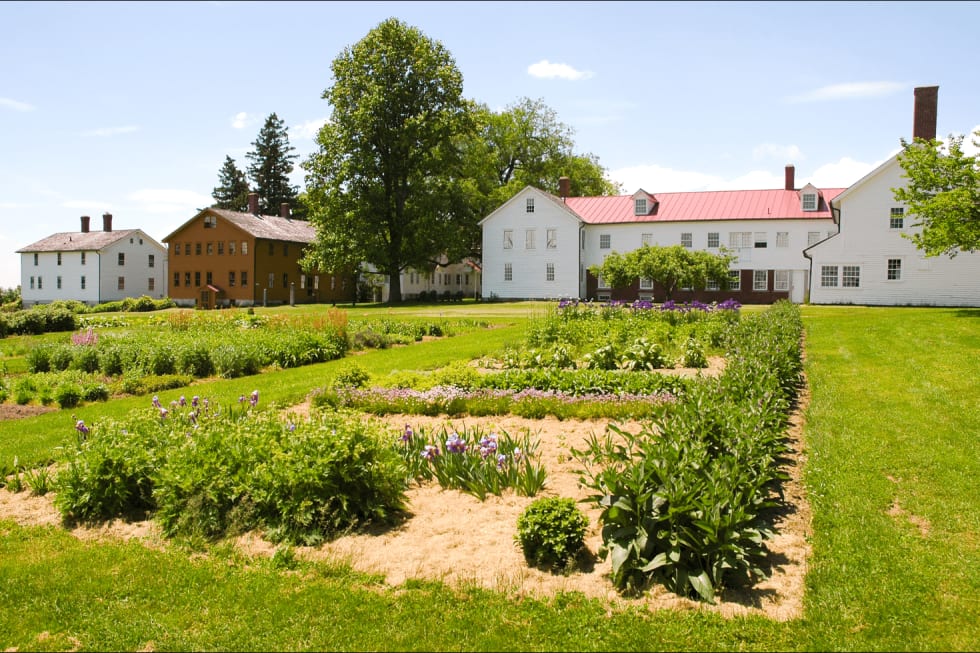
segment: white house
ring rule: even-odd
[[[926,257],[907,236],[921,228],[913,226],[914,216],[906,216],[906,206],[895,200],[892,189],[904,186],[903,171],[896,155],[854,184],[832,201],[835,218],[839,225],[839,233],[805,250],[812,263],[813,284],[809,301],[819,304],[980,306],[980,253],[961,253],[954,257]],[[915,107],[913,137],[935,139],[938,87],[915,88]]]
[[[139,229],[112,231],[112,214],[105,213],[103,217],[103,230],[94,232],[89,230],[90,216],[81,216],[81,231],[57,233],[18,250],[21,257],[21,296],[24,307],[60,300],[78,300],[91,305],[133,297],[147,296],[157,299],[165,297],[167,292],[166,280],[167,256],[166,248]]]
[[[641,280],[625,290],[608,288],[587,270],[613,252],[626,253],[644,245],[677,245],[719,253],[724,247],[736,255],[729,289],[723,290],[716,284],[704,290],[683,289],[672,294],[676,301],[720,301],[731,297],[744,304],[769,303],[783,298],[802,303],[809,289],[809,262],[803,255],[803,249],[837,232],[829,204],[844,189],[834,188],[820,189],[808,184],[798,190],[795,186],[795,167],[786,165],[784,189],[650,194],[642,189],[630,196],[568,197],[569,179],[560,179],[560,198],[528,186],[482,220],[483,298],[520,299],[648,299],[662,302],[667,294],[648,280]]]

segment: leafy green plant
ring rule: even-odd
[[[584,546],[584,538],[588,525],[588,519],[576,505],[574,499],[561,497],[542,497],[532,502],[518,518],[515,539],[520,546],[525,558],[529,564],[553,569],[564,569],[569,562]]]
[[[71,408],[77,406],[81,401],[83,392],[82,388],[78,383],[68,382],[57,386],[54,391],[54,399],[61,408]]]
[[[611,370],[619,368],[619,358],[614,346],[610,344],[602,346],[590,353],[585,355],[584,360],[586,368],[590,369]]]
[[[638,338],[631,346],[624,351],[621,357],[619,366],[624,369],[632,371],[648,371],[667,367],[667,359],[659,343],[652,342],[646,338]]]
[[[39,496],[45,495],[51,488],[53,477],[48,467],[38,467],[36,468],[28,469],[24,471],[24,481],[30,490],[32,495]]]
[[[707,358],[702,345],[695,336],[691,336],[686,340],[680,361],[681,367],[692,368],[703,368],[707,367]]]

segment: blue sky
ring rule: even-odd
[[[159,241],[212,201],[211,195],[226,154],[242,169],[263,122],[273,111],[288,125],[290,142],[303,160],[312,152],[314,132],[331,114],[322,94],[331,84],[330,62],[382,21],[395,16],[446,46],[463,75],[465,96],[500,110],[524,97],[543,100],[573,130],[578,153],[591,152],[628,193],[782,187],[785,164],[795,165],[797,186],[847,187],[896,152],[911,135],[914,86],[939,86],[938,135],[968,134],[980,125],[980,47],[976,38],[980,4],[973,2],[431,2],[7,2],[0,3],[0,204],[0,288],[20,284],[18,249],[56,232],[79,230],[80,215],[92,215],[93,230],[101,228],[101,214],[111,212],[115,229],[139,228]],[[302,171],[297,167],[293,181],[302,188]]]

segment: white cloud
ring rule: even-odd
[[[88,136],[104,137],[127,133],[131,133],[139,130],[139,126],[123,126],[121,127],[116,127],[100,128],[84,132],[83,135]]]
[[[190,214],[213,203],[213,198],[193,191],[174,189],[140,189],[128,195],[127,199],[140,204],[139,210],[149,213],[177,213]]]
[[[838,161],[820,166],[805,180],[800,180],[804,183],[810,182],[819,188],[847,188],[884,163],[885,159],[871,163],[856,161],[848,157],[843,157]]]
[[[34,110],[35,107],[27,103],[18,101],[12,99],[0,97],[0,106],[7,107],[17,111],[25,112]]]
[[[236,129],[242,129],[255,123],[255,118],[244,112],[240,112],[231,117],[231,126]]]
[[[543,60],[528,66],[527,73],[534,77],[546,79],[560,78],[575,81],[592,77],[594,73],[587,71],[579,71],[572,67],[566,64],[552,63],[547,60]]]
[[[787,163],[801,160],[805,158],[797,145],[779,145],[766,143],[755,147],[753,151],[753,158],[756,160],[773,159],[785,161]]]
[[[718,182],[719,178],[696,172],[675,170],[655,165],[642,165],[617,169],[609,171],[608,176],[613,180],[621,184],[626,194],[631,194],[642,188],[648,192],[654,193],[661,192],[685,192],[707,190],[714,184]]]
[[[318,118],[320,119],[309,120],[294,126],[290,129],[290,135],[300,139],[314,139],[322,127],[329,122],[329,118]]]
[[[843,100],[856,98],[877,97],[890,95],[908,88],[908,84],[896,82],[857,82],[853,83],[845,83],[825,86],[806,93],[786,98],[788,102],[813,102]]]

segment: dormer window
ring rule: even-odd
[[[635,198],[635,204],[634,215],[647,215],[647,198]]]
[[[814,193],[804,193],[802,196],[802,209],[805,211],[815,211],[817,208],[817,195]]]

